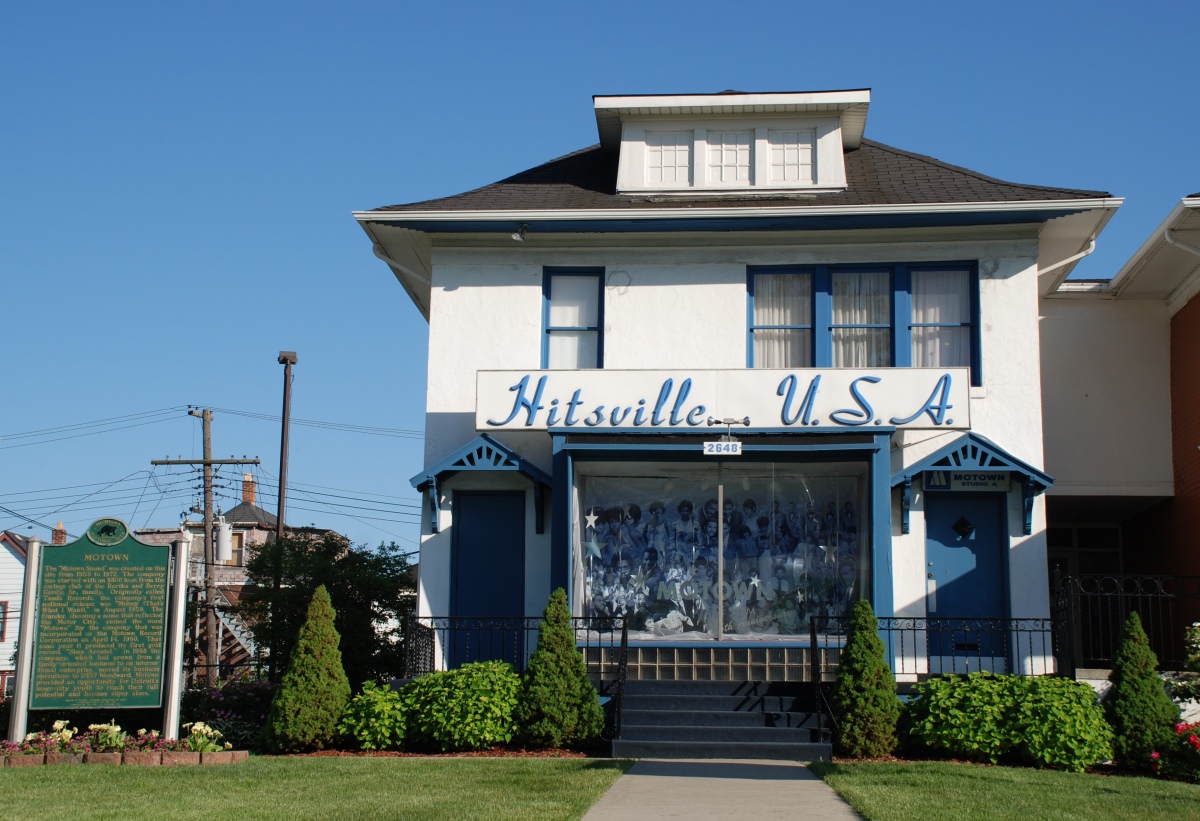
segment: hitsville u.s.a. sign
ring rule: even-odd
[[[477,375],[476,429],[481,430],[613,429],[674,431],[708,429],[710,419],[749,419],[750,430],[866,428],[885,426],[909,429],[970,429],[968,368],[892,368],[874,369],[825,369],[663,370],[479,371]]]

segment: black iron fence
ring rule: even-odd
[[[1051,675],[1062,670],[1057,662],[1054,622],[1047,618],[982,618],[880,617],[879,630],[896,673],[912,680],[940,674],[965,674],[978,671],[1032,675]],[[522,672],[535,646],[540,618],[487,618],[413,617],[407,623],[407,662],[409,678],[434,670],[453,668],[472,661],[503,659]],[[592,677],[602,693],[609,693],[628,665],[635,665],[650,645],[670,646],[670,640],[636,641],[631,652],[622,642],[623,619],[616,617],[592,618],[573,618],[576,639]],[[788,652],[800,652],[805,657],[796,667],[803,681],[832,681],[836,676],[850,618],[830,617],[810,623],[809,636],[799,635],[787,644]],[[751,647],[762,650],[769,660],[773,641],[756,641]],[[688,677],[699,676],[698,661],[689,664]],[[674,677],[659,664],[653,677]],[[737,643],[712,642],[713,649]],[[729,677],[724,671],[712,678]],[[751,664],[744,674],[754,672]]]
[[[1122,627],[1131,612],[1137,612],[1163,670],[1181,670],[1186,659],[1185,627],[1200,620],[1200,577],[1152,575],[1063,575],[1056,572],[1054,580],[1055,592],[1055,617],[1060,625],[1059,635],[1060,655],[1067,673],[1072,674],[1076,668],[1109,668],[1118,648]]]
[[[439,669],[452,669],[471,662],[496,660],[508,662],[519,672],[523,672],[535,648],[542,617],[488,618],[456,617],[409,617],[406,621],[406,676],[411,678]],[[621,637],[625,619],[618,617],[574,617],[572,622],[577,644],[583,654],[589,673],[602,690],[611,682],[617,682],[621,653]]]
[[[936,617],[880,617],[877,622],[887,657],[892,660],[894,673],[912,680],[945,674],[958,675],[981,671],[1037,676],[1060,673],[1056,660],[1054,622],[1047,618],[958,618]],[[836,668],[849,624],[848,616],[825,619],[819,631],[814,628],[810,641],[817,650],[817,671]]]

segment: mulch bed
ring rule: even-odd
[[[531,750],[498,747],[488,750],[453,753],[426,753],[391,751],[352,751],[328,750],[280,757],[390,757],[443,758],[497,757],[508,758],[588,758],[593,756],[574,750],[556,748]]]

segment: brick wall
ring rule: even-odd
[[[1153,507],[1125,523],[1126,571],[1200,576],[1200,299],[1193,299],[1172,318],[1170,332],[1170,361],[1172,440],[1172,451],[1175,494],[1173,498]]]

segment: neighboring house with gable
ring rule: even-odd
[[[11,531],[2,531],[0,535],[0,698],[10,696],[15,679],[14,654],[19,625],[23,592],[27,538]]]
[[[245,565],[250,549],[274,539],[277,517],[257,505],[257,484],[251,474],[245,474],[242,481],[241,500],[235,507],[223,512],[220,518],[231,527],[231,559],[215,564],[218,614],[221,625],[219,645],[223,673],[249,664],[257,658],[257,649],[248,625],[238,611],[238,607],[250,584],[246,575]],[[138,531],[136,536],[149,543],[167,544],[179,537],[181,529],[191,535],[189,580],[195,596],[199,596],[205,585],[204,538],[203,520],[188,519],[175,529],[157,528]],[[197,651],[197,664],[204,664],[205,633],[202,618],[189,631]]]

